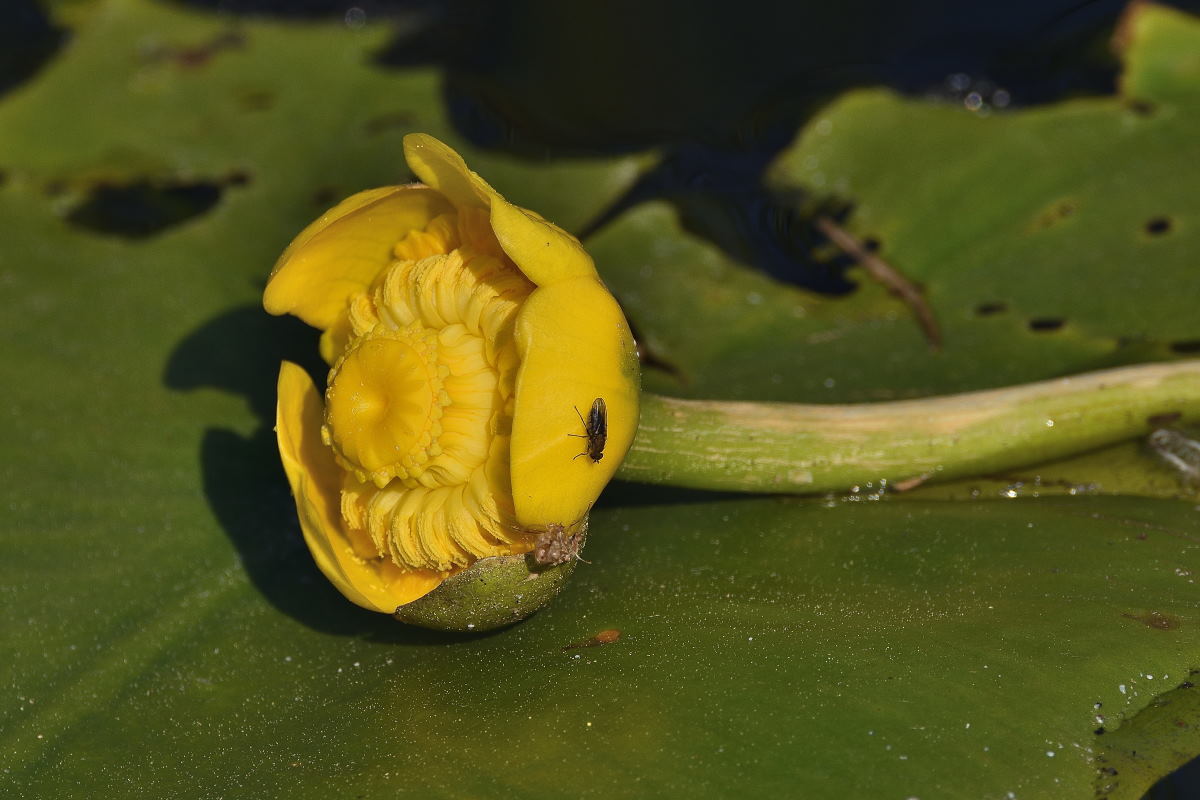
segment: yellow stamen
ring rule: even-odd
[[[358,531],[356,551],[369,544],[376,557],[384,557],[401,569],[450,573],[482,557],[526,551],[532,533],[517,526],[510,498],[509,453],[516,374],[519,362],[513,334],[517,312],[534,287],[496,248],[484,216],[438,216],[423,230],[410,231],[393,249],[396,259],[374,281],[372,290],[351,296],[346,313],[347,343],[331,369],[323,437],[347,472],[340,511],[348,529]]]
[[[334,367],[326,396],[327,408],[326,438],[347,468],[355,470],[360,480],[371,480],[381,487],[394,477],[406,477],[419,473],[430,460],[430,446],[440,431],[439,422],[446,404],[436,360],[436,336],[416,329],[396,332],[383,329],[357,340]]]

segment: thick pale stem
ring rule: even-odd
[[[990,473],[1059,458],[1145,434],[1155,426],[1150,418],[1179,413],[1184,421],[1200,419],[1200,360],[1122,368],[1015,387],[910,401],[846,405],[818,405],[693,401],[643,394],[639,428],[633,445],[616,476],[622,479],[697,488],[757,492],[818,492],[839,490],[870,481],[938,480]]]

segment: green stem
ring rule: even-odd
[[[939,480],[990,473],[1059,458],[1145,434],[1155,426],[1149,418],[1178,413],[1186,420],[1200,418],[1200,360],[1128,367],[1015,387],[909,401],[844,405],[693,401],[643,394],[638,433],[616,477],[627,480],[717,490],[808,493],[841,490],[870,481]]]

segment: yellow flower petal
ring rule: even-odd
[[[377,567],[374,562],[358,555],[346,534],[340,508],[343,473],[334,460],[332,452],[322,443],[320,430],[324,412],[321,399],[312,381],[302,367],[284,361],[279,375],[276,429],[281,459],[295,498],[304,538],[320,570],[348,599],[369,610],[391,613],[399,606],[423,596],[441,583],[445,575],[423,571],[401,571]]]
[[[571,278],[596,275],[593,261],[576,238],[534,213],[509,203],[483,179],[468,168],[461,156],[442,142],[426,134],[410,134],[404,138],[404,149],[410,168],[423,182],[445,194],[459,208],[490,207],[491,226],[504,251],[529,279],[540,286]]]
[[[415,186],[385,187],[361,192],[343,201],[306,228],[289,246],[276,263],[264,293],[264,308],[271,314],[291,313],[313,326],[323,330],[334,325],[351,295],[364,290],[393,258],[392,247],[408,232],[425,226],[436,217],[452,209],[445,197],[427,187]]]
[[[458,208],[486,208],[495,192],[482,179],[469,169],[460,155],[451,148],[432,136],[417,133],[405,135],[403,145],[406,162],[420,181],[442,193]]]
[[[332,366],[345,350],[353,334],[351,320],[348,314],[338,316],[333,324],[324,330],[319,341],[319,351],[322,358],[326,363]]]
[[[527,528],[542,529],[551,524],[571,525],[585,515],[622,461],[633,439],[638,420],[639,368],[634,341],[619,306],[598,279],[583,277],[539,288],[526,300],[517,320],[516,339],[522,359],[518,374],[511,446],[511,480],[517,521]],[[603,399],[607,410],[607,441],[601,461],[593,461],[587,453],[585,422],[596,398]]]
[[[576,238],[534,213],[516,206],[496,195],[491,204],[491,220],[493,229],[502,248],[528,278],[540,286],[548,286],[557,282],[577,278],[597,278],[594,262]]]

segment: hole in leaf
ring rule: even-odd
[[[986,302],[978,305],[975,309],[976,316],[990,316],[1006,312],[1008,309],[1006,304],[1002,302]]]
[[[1132,99],[1126,103],[1128,109],[1135,114],[1139,116],[1149,116],[1156,112],[1156,108],[1154,104],[1144,100]]]
[[[1159,235],[1164,234],[1170,231],[1172,227],[1172,222],[1170,218],[1165,216],[1156,216],[1146,221],[1144,225],[1144,230],[1151,235]]]
[[[240,108],[245,111],[260,111],[269,109],[275,104],[275,96],[270,92],[263,90],[247,90],[237,95],[237,101]]]
[[[1050,332],[1060,330],[1065,324],[1065,320],[1060,318],[1035,318],[1030,320],[1028,324],[1030,329],[1035,332]]]
[[[1173,342],[1169,346],[1171,351],[1180,354],[1195,354],[1200,353],[1200,340],[1182,340]]]
[[[240,169],[229,172],[225,179],[226,186],[241,187],[248,185],[251,180],[250,172]]]
[[[217,182],[157,183],[143,180],[125,185],[100,184],[92,188],[85,200],[71,211],[67,218],[70,223],[93,231],[135,239],[148,237],[207,212],[219,201],[223,186]]]
[[[326,186],[318,188],[313,195],[313,201],[316,206],[325,207],[332,205],[337,198],[338,192],[334,187]]]

